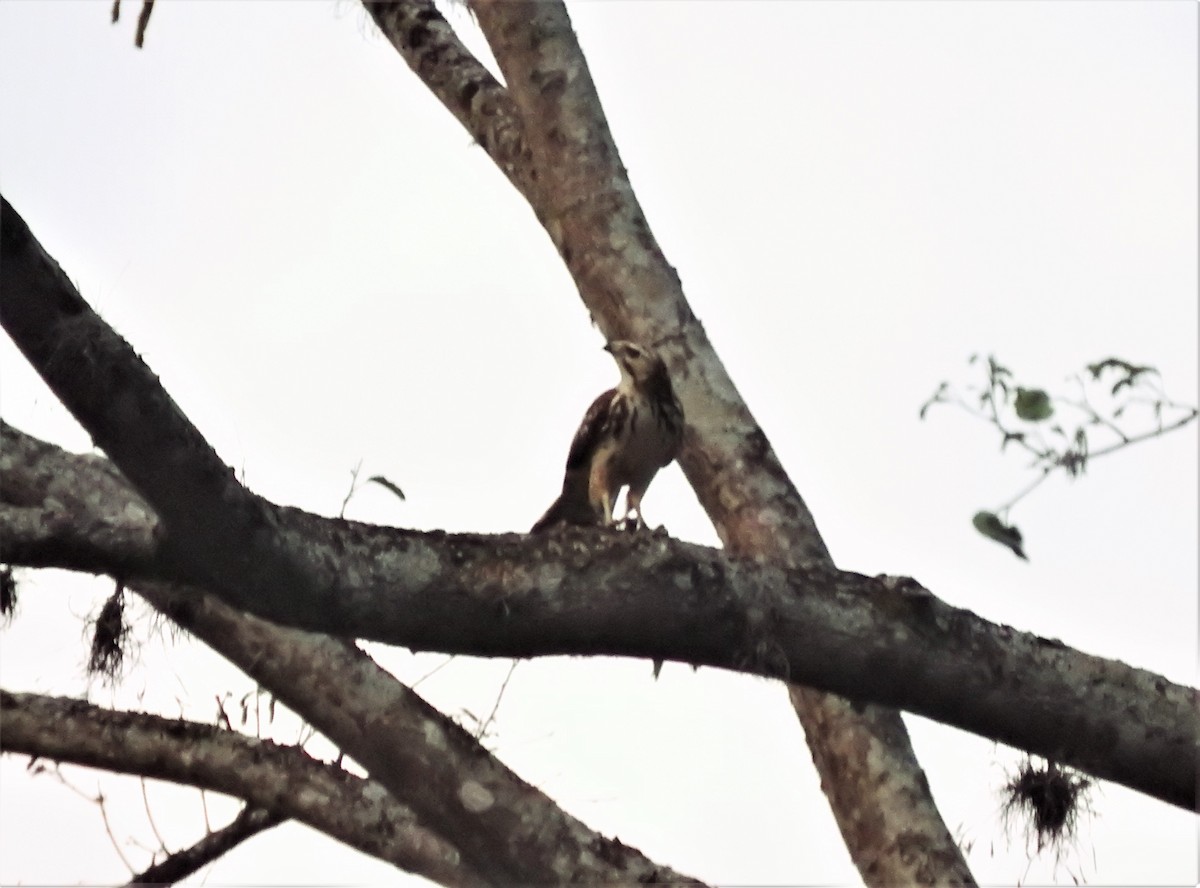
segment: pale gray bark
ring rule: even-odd
[[[471,0],[469,4],[503,73],[536,177],[537,190],[524,192],[570,271],[593,320],[609,340],[620,338],[655,344],[670,360],[673,380],[689,420],[681,466],[729,551],[790,567],[811,563],[833,568],[813,518],[730,379],[685,298],[677,275],[662,254],[634,194],[565,9],[560,2]],[[869,885],[974,883],[961,852],[938,812],[898,712],[866,709],[806,688],[792,688],[791,698],[851,857]],[[454,100],[435,84],[430,87],[454,111]]]
[[[422,647],[516,656],[563,652],[665,656],[798,680],[826,690],[912,709],[1048,755],[1181,804],[1194,806],[1197,721],[1190,689],[984,621],[940,603],[916,584],[877,581],[834,570],[811,517],[717,359],[637,206],[564,11],[558,4],[473,4],[512,89],[502,87],[465,51],[430,3],[365,3],[396,48],[525,195],[571,270],[589,310],[605,335],[657,343],[669,359],[690,424],[682,465],[730,551],[764,563],[757,565],[672,541],[571,534],[541,540],[412,534],[323,519],[268,504],[241,487],[132,352],[90,310],[23,226],[4,225],[3,322],[39,371],[146,499],[108,487],[95,503],[69,486],[39,499],[5,499],[0,530],[27,562],[193,584],[279,622]],[[967,882],[971,877],[935,809],[897,713],[793,686],[792,696],[847,844],[865,879],[872,884]],[[476,827],[481,845],[519,856],[513,837],[556,811],[494,773],[490,776],[523,814]],[[309,720],[342,732],[340,744],[360,762],[373,743],[351,724],[368,712],[374,690],[342,712],[321,702],[333,687],[314,695]],[[562,875],[585,860],[593,835],[567,821],[539,851],[535,872]],[[198,590],[158,587],[160,606],[209,615],[228,629],[290,633],[228,612]],[[292,660],[372,671],[343,644],[310,638]],[[381,755],[375,767],[397,786],[429,762],[390,763]],[[598,868],[608,878],[645,877],[653,865]],[[309,685],[279,674],[280,698],[303,697]],[[432,797],[424,803],[445,829],[459,814]],[[226,654],[252,672],[258,667],[247,649]],[[435,609],[450,600],[466,608],[450,619]],[[463,771],[440,762],[458,782],[439,788],[463,790]],[[613,611],[596,611],[594,590],[603,589]]]
[[[323,733],[398,799],[411,807],[426,827],[440,835],[451,837],[465,859],[496,885],[620,882],[697,883],[596,832],[560,809],[548,796],[520,779],[451,719],[443,715],[354,646],[324,634],[284,628],[238,611],[201,591],[153,583],[135,583],[132,588],[161,611],[230,660]]]
[[[144,499],[131,507],[141,511],[124,542],[153,540],[156,568],[123,562],[113,571],[146,596],[155,590],[136,581],[160,578],[201,587],[246,610],[281,608],[291,616],[279,621],[348,636],[337,613],[338,587],[378,575],[376,568],[305,542],[326,520],[292,509],[281,509],[243,489],[140,359],[89,307],[6,201],[2,201],[4,224],[0,231],[0,323]],[[618,842],[591,831],[510,772],[459,729],[351,647],[323,635],[303,639],[228,609],[220,630],[202,634],[203,595],[195,589],[170,615],[222,652],[339,745],[400,799],[413,804],[432,830],[451,837],[473,867],[502,883],[581,881],[690,881]],[[44,527],[72,523],[70,513],[96,505],[93,493],[32,503],[30,491],[49,478],[35,470],[14,486],[16,501],[2,511],[13,514],[11,560],[33,566],[49,566],[22,546],[20,532],[32,533],[32,545],[46,554]],[[355,549],[365,540],[383,541],[370,526],[338,521]],[[430,726],[438,727],[438,742],[395,746],[395,736],[429,737]],[[347,688],[342,681],[353,666],[373,679]],[[111,512],[102,505],[87,526],[111,527]],[[322,620],[308,606],[318,600],[331,609]],[[75,549],[94,559],[97,539]],[[379,567],[389,570],[394,556],[394,539]],[[143,522],[150,503],[159,520],[151,528]],[[12,468],[16,447],[5,446],[2,459]],[[380,693],[397,705],[380,709]],[[289,663],[288,669],[269,672],[274,662]]]
[[[283,817],[298,820],[354,848],[445,885],[480,886],[491,885],[463,862],[457,849],[422,827],[411,809],[399,803],[377,782],[356,777],[336,766],[317,761],[298,748],[287,747],[212,726],[140,713],[109,710],[75,699],[0,691],[3,725],[0,750],[180,783],[233,795]]]
[[[361,525],[280,509],[271,523],[287,543],[337,567],[323,582],[338,585],[336,606],[328,595],[294,599],[286,612],[262,610],[248,597],[235,603],[273,620],[420,649],[509,656],[565,653],[658,656],[807,682],[854,698],[886,703],[1032,751],[1185,806],[1193,804],[1199,720],[1191,691],[1143,670],[1077,652],[1053,641],[994,624],[944,603],[907,578],[873,578],[821,568],[779,569],[668,538],[586,531],[540,536],[435,535]],[[188,581],[156,557],[160,532],[149,508],[104,459],[72,455],[2,425],[0,435],[0,468],[23,508],[0,502],[0,533],[17,563],[116,573],[243,668],[299,711],[313,688],[356,667],[343,645],[308,635],[302,653],[291,650],[281,630],[271,637],[281,650],[266,658],[253,656],[267,644],[267,623],[238,625],[238,614],[206,629],[192,623],[216,604],[197,590],[161,591],[139,580]],[[55,531],[23,535],[24,513],[40,514]],[[831,744],[850,742],[836,720],[815,725]],[[314,713],[306,716],[340,744],[353,743]],[[386,710],[398,704],[365,699],[363,712]],[[72,489],[72,511],[60,505],[63,485]],[[405,697],[383,673],[384,693]],[[421,770],[417,766],[396,784],[399,790]],[[366,765],[367,752],[355,746],[351,755]],[[860,817],[878,816],[866,805]]]

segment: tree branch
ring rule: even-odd
[[[320,731],[416,813],[423,823],[439,834],[452,836],[464,859],[499,884],[531,884],[617,881],[631,883],[646,881],[697,884],[692,880],[650,861],[636,850],[600,835],[559,808],[553,800],[515,775],[465,731],[380,667],[369,656],[352,645],[326,635],[287,629],[238,611],[197,590],[182,590],[163,584],[140,583],[132,588],[156,607],[247,672],[257,682]]]
[[[304,618],[301,626],[426,650],[515,657],[568,653],[669,658],[805,682],[852,698],[884,703],[1026,749],[1183,806],[1193,805],[1200,718],[1192,704],[1194,692],[1148,672],[1088,655],[951,607],[906,578],[874,578],[817,567],[782,570],[668,538],[580,530],[545,536],[438,535],[358,525],[287,510],[276,521],[279,531],[337,564],[342,581],[336,595],[295,602],[288,613]],[[0,468],[33,500],[38,490],[29,478],[70,480],[78,499],[106,515],[127,514],[148,545],[139,563],[139,576],[181,581],[158,570],[152,543],[155,533],[139,522],[147,508],[129,488],[114,502],[114,473],[93,457],[74,456],[0,424]],[[0,531],[15,563],[24,564],[25,544],[0,506]],[[188,592],[153,602],[189,625]],[[219,648],[236,627],[224,626],[201,636]],[[312,675],[342,675],[348,666],[330,664]],[[43,560],[37,563],[72,569],[70,559]],[[100,524],[86,512],[78,517],[83,526]],[[243,649],[255,652],[265,642],[258,637]],[[280,623],[285,614],[264,613]],[[248,669],[266,686],[271,680]]]
[[[363,0],[363,5],[383,34],[411,68],[488,154],[519,192],[527,196],[536,192],[538,171],[532,164],[521,121],[506,90],[464,46],[431,0]],[[530,201],[534,212],[538,212],[539,204]]]
[[[0,691],[0,706],[5,714],[0,750],[202,787],[241,798],[280,817],[296,819],[363,852],[446,885],[481,886],[492,884],[463,863],[457,849],[423,828],[410,809],[397,803],[376,781],[360,779],[335,766],[314,760],[298,748],[281,746],[211,726],[139,713],[108,710],[77,699]]]
[[[5,198],[0,199],[0,323],[50,388],[157,513],[161,523],[160,556],[190,573],[208,588],[227,588],[266,598],[278,590],[280,580],[294,588],[312,591],[304,553],[283,551],[270,531],[267,505],[237,482],[234,474],[172,400],[139,356],[93,311]],[[275,603],[286,608],[286,598]]]
[[[244,489],[176,406],[134,351],[93,312],[6,201],[0,237],[0,321],[39,372],[159,516],[159,524],[140,539],[154,548],[145,561],[117,567],[130,580],[161,578],[199,585],[239,607],[288,624],[336,634],[352,634],[336,611],[341,593],[363,581],[392,583],[392,563],[400,551],[391,551],[377,566],[343,575],[343,557],[335,550],[345,542],[364,555],[363,542],[383,543],[379,528],[343,521],[333,549],[309,550],[306,542],[326,521],[298,510],[278,508]],[[434,760],[419,757],[399,772],[411,782],[449,794],[426,793],[435,828],[476,852],[470,861],[481,871],[500,873],[504,882],[549,882],[611,878],[689,881],[617,842],[598,836],[505,770],[492,775],[494,786],[459,778],[471,756],[481,757],[476,743],[461,750],[454,765],[441,760],[443,780],[433,783],[422,769]],[[334,741],[403,798],[404,785],[383,778],[397,775],[393,731],[362,738],[363,726],[381,722],[373,701],[354,708],[356,722]],[[16,563],[47,566],[64,554],[33,524],[24,502],[4,507],[7,557]],[[323,730],[322,714],[304,700],[320,676],[298,668],[306,660],[292,661],[292,673],[261,682]],[[234,661],[258,678],[263,645],[241,649]],[[186,605],[171,612],[185,626],[200,606],[199,590],[184,594]],[[440,533],[399,542],[419,557]],[[420,723],[440,725],[446,720],[430,708]],[[348,693],[339,685],[329,698],[343,703]],[[39,506],[54,516],[60,504],[44,500]],[[16,451],[5,447],[1,459],[12,466]],[[295,678],[303,671],[308,682],[302,689]],[[92,557],[100,540],[88,537]],[[341,677],[340,664],[324,675]],[[205,638],[221,651],[223,639]],[[194,551],[187,542],[193,533],[199,541]],[[494,618],[497,601],[485,607]],[[138,499],[134,510],[149,510]],[[36,473],[21,483],[34,484]]]
[[[267,809],[246,806],[228,826],[207,835],[189,847],[169,854],[166,858],[152,865],[131,879],[126,887],[172,885],[188,877],[256,835],[283,822],[283,818]]]
[[[811,515],[721,363],[683,295],[680,281],[659,247],[635,197],[565,9],[561,3],[471,0],[470,4],[500,66],[522,120],[535,165],[541,173],[540,194],[529,196],[577,285],[592,318],[610,340],[619,337],[659,345],[668,361],[689,424],[680,464],[729,551],[792,567],[808,562],[834,567]],[[809,689],[793,688],[790,695],[852,859],[869,884],[968,884],[974,882],[960,850],[937,810],[898,713],[868,711]]]

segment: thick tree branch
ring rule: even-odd
[[[354,646],[322,634],[286,629],[240,612],[197,590],[182,590],[163,584],[139,583],[133,590],[237,665],[326,736],[404,803],[411,806],[423,823],[439,834],[451,836],[467,862],[499,884],[695,882],[653,862],[616,840],[603,837],[561,810],[548,796],[521,780],[452,720],[443,715]]]
[[[154,508],[162,524],[161,557],[202,578],[206,587],[219,588],[225,583],[263,597],[271,596],[281,580],[295,588],[308,588],[309,574],[302,552],[280,551],[264,502],[245,489],[158,382],[139,356],[93,311],[8,202],[0,196],[0,323],[58,398]],[[275,603],[286,608],[286,598]]]
[[[160,578],[200,584],[236,605],[284,623],[349,635],[336,606],[343,590],[387,577],[398,551],[389,552],[379,566],[344,573],[339,545],[348,541],[358,552],[381,529],[340,521],[344,532],[332,549],[308,550],[305,542],[325,521],[293,509],[280,509],[244,490],[178,409],[130,347],[95,315],[6,202],[0,260],[0,322],[67,406],[103,447],[161,519],[159,526],[130,528],[129,536],[154,547],[144,563],[121,562],[113,567],[130,580]],[[612,879],[689,881],[618,843],[595,834],[493,761],[493,786],[460,778],[469,756],[489,758],[478,745],[460,751],[456,764],[442,760],[441,781],[431,782],[422,769],[434,760],[421,757],[396,771],[394,733],[382,725],[378,707],[354,707],[356,732],[369,725],[379,731],[354,743],[352,735],[330,737],[402,798],[405,787],[385,778],[399,774],[416,784],[455,791],[448,796],[425,793],[431,825],[460,844],[479,870],[498,873],[504,882],[602,881]],[[50,565],[55,555],[51,538],[30,519],[32,507],[55,519],[82,502],[27,504],[27,494],[15,508],[4,506],[6,553],[15,563]],[[310,721],[327,731],[328,713],[305,702],[320,676],[299,666],[316,658],[311,650],[275,682],[259,679]],[[238,651],[234,661],[258,678],[265,641]],[[171,614],[184,625],[200,605],[201,593],[193,591],[191,606],[175,608]],[[94,535],[75,547],[92,559],[102,541]],[[350,697],[341,685],[325,699],[342,702]],[[319,601],[332,608],[322,619],[310,606]],[[190,550],[186,541],[193,532],[201,539],[196,552]],[[416,542],[417,557],[438,534]],[[5,446],[2,459],[12,466],[15,450]],[[37,472],[21,480],[26,487],[36,486]],[[137,499],[133,508],[143,517],[149,508]],[[323,675],[342,677],[341,663]],[[421,724],[435,726],[430,709]],[[222,639],[205,638],[222,651]],[[404,689],[389,677],[395,694]],[[75,525],[66,536],[81,536]],[[6,441],[19,440],[6,429]],[[302,691],[297,675],[307,676]],[[497,601],[486,607],[494,615]]]
[[[196,786],[239,797],[281,817],[295,819],[368,854],[446,885],[481,886],[491,884],[462,862],[457,850],[421,826],[410,809],[400,804],[377,782],[359,778],[337,767],[314,760],[298,748],[286,747],[211,726],[145,714],[104,709],[80,700],[0,691],[4,722],[0,750]]]
[[[874,578],[817,567],[782,570],[664,537],[580,531],[542,537],[427,534],[361,525],[281,509],[275,523],[282,533],[337,565],[341,578],[336,604],[324,597],[294,602],[288,612],[305,626],[422,649],[502,656],[533,656],[556,653],[658,656],[796,680],[850,697],[899,707],[1060,761],[1184,806],[1194,806],[1195,764],[1200,725],[1192,691],[1143,670],[1080,653],[1055,642],[992,623],[941,602],[911,579]],[[148,507],[97,458],[72,455],[0,425],[0,466],[36,507],[40,490],[31,478],[72,484],[76,498],[104,515],[128,515],[129,532],[105,526],[103,535],[116,540],[140,534],[145,543],[137,575],[180,581],[156,566],[153,529],[140,522]],[[67,531],[66,557],[51,561],[53,540],[38,536],[39,564],[70,568],[78,534]],[[0,530],[15,557],[29,552],[2,506]],[[186,594],[174,593],[169,610],[187,626]],[[202,635],[217,647],[237,634],[232,625]],[[345,673],[345,663],[315,670],[312,679]],[[76,517],[83,527],[103,525],[86,511]],[[265,642],[258,637],[243,649],[257,651]],[[254,677],[270,687],[269,676]]]
[[[363,0],[363,5],[383,34],[416,74],[471,135],[522,194],[534,194],[537,186],[537,170],[532,164],[521,121],[505,89],[465,47],[431,0]],[[530,202],[536,214],[539,205]]]
[[[525,126],[525,136],[542,179],[540,195],[526,195],[541,204],[538,214],[569,269],[593,320],[607,336],[659,344],[671,363],[671,372],[689,422],[680,464],[729,551],[792,567],[809,561],[831,568],[832,561],[808,510],[734,386],[683,295],[678,276],[665,259],[636,200],[562,2],[509,2],[505,0],[471,0],[470,4],[500,66]],[[868,710],[805,688],[792,688],[791,697],[847,847],[868,884],[973,884],[961,851],[936,808],[898,712]]]

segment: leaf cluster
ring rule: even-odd
[[[1006,520],[1008,510],[1054,472],[1061,470],[1073,479],[1085,473],[1091,460],[1182,427],[1198,418],[1197,408],[1170,400],[1163,389],[1157,369],[1111,356],[1087,365],[1065,379],[1076,391],[1059,395],[1039,386],[1019,383],[1013,372],[990,354],[982,359],[973,353],[967,362],[982,375],[959,388],[944,380],[918,411],[923,420],[933,405],[952,404],[994,427],[999,436],[999,449],[1003,453],[1013,444],[1033,457],[1028,468],[1037,474],[1034,481],[997,508],[977,512],[972,524],[983,535],[1010,548],[1018,557],[1025,558],[1020,531]]]

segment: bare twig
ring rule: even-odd
[[[475,888],[487,883],[450,843],[424,825],[409,807],[398,802],[378,781],[352,776],[339,767],[316,760],[299,749],[222,730],[216,726],[136,712],[110,710],[78,700],[34,694],[11,693],[0,689],[5,718],[0,747],[6,754],[41,755],[48,759],[206,788],[242,798],[250,805],[298,820],[358,850],[442,884]]]
[[[98,792],[94,799],[100,810],[105,828],[106,832],[115,851],[130,873],[137,872],[121,849],[120,845],[115,836],[108,816],[106,802],[105,798],[102,792]]]
[[[252,837],[279,824],[284,819],[266,809],[246,806],[229,825],[214,833],[210,833],[188,848],[172,853],[162,861],[154,864],[132,878],[127,886],[166,885],[174,884],[184,879]]]
[[[144,807],[148,822],[152,832],[159,845],[159,849],[164,853],[169,853],[167,846],[157,827],[149,802],[145,778],[141,777],[139,780]]]
[[[145,34],[152,12],[155,0],[144,0],[137,21],[135,36],[135,46],[139,49],[143,47]],[[114,0],[111,9],[111,22],[115,25],[119,20],[121,0]]]
[[[351,483],[348,491],[342,503],[339,513],[339,518],[345,518],[345,511],[351,499],[358,489],[357,479],[362,467],[362,459],[360,458],[351,472]]]
[[[481,723],[475,735],[477,739],[482,739],[495,718],[509,682],[519,662],[517,659],[513,659],[509,669],[502,683],[498,692],[492,708],[486,719]]]
[[[144,0],[142,7],[139,14],[135,36],[135,46],[139,49],[143,47],[145,34],[153,8],[155,0]]]
[[[427,672],[414,682],[409,684],[410,689],[416,690],[422,683],[436,674],[448,665],[455,659],[455,655],[449,655],[437,666]]]

